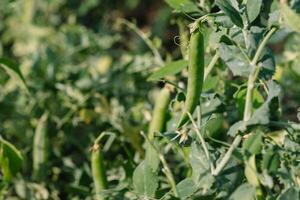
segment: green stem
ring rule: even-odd
[[[122,19],[119,19],[121,23],[125,25],[129,28],[133,30],[136,34],[140,36],[152,52],[155,58],[158,65],[163,66],[164,64],[164,62],[160,54],[157,49],[153,43],[146,34],[139,29],[134,23],[127,21],[129,20],[124,19],[120,18]]]
[[[101,146],[95,143],[92,150],[91,161],[92,172],[94,185],[95,189],[96,197],[97,200],[104,200],[107,198],[103,197],[102,193],[107,187],[107,183],[105,171],[106,171],[104,166],[103,159],[102,151]]]
[[[243,121],[247,121],[250,119],[252,112],[252,104],[253,94],[254,84],[257,79],[258,75],[260,71],[260,67],[257,64],[258,61],[262,53],[262,52],[268,41],[277,28],[273,27],[267,34],[262,41],[259,46],[254,57],[251,62],[251,66],[253,66],[253,69],[250,74],[248,79],[247,90],[245,108],[244,114]],[[226,165],[230,159],[234,149],[238,147],[242,139],[242,135],[237,135],[234,140],[230,147],[224,156],[221,161],[217,166],[215,171],[213,175],[217,176],[222,170]]]
[[[219,58],[219,54],[217,51],[207,67],[205,68],[204,75],[204,81],[205,81],[207,77],[212,70]]]
[[[209,152],[203,137],[202,136],[199,130],[199,128],[193,118],[191,114],[189,113],[187,113],[193,125],[197,135],[200,140],[202,147],[204,150],[204,152],[208,160],[210,165],[211,173],[214,174],[214,166],[211,160]]]

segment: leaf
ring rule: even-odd
[[[291,187],[289,188],[280,195],[277,199],[278,200],[292,200],[296,199],[295,200],[300,198],[299,194],[299,190],[294,187]]]
[[[278,146],[283,146],[286,134],[287,136],[288,134],[288,132],[284,129],[282,130],[274,131],[267,134],[265,135],[267,136],[273,140]]]
[[[184,13],[189,13],[198,12],[200,11],[194,2],[193,2],[189,0],[165,0],[168,5],[177,11],[180,11]]]
[[[193,171],[192,177],[194,181],[195,182],[197,183],[202,175],[208,172],[209,172],[210,165],[209,167],[209,162],[207,159],[203,150],[202,149],[201,145],[196,142],[193,142],[191,146],[190,159],[190,161]]]
[[[233,23],[239,27],[243,28],[243,21],[239,13],[229,2],[230,1],[224,0],[217,0],[216,3],[217,6],[230,18]]]
[[[247,7],[247,15],[249,22],[250,23],[254,21],[258,16],[259,15],[262,4],[262,0],[247,0],[246,9]]]
[[[167,76],[173,75],[178,73],[188,65],[188,61],[184,60],[176,60],[178,61],[174,61],[167,64],[165,66],[154,72],[149,76],[148,80],[152,81],[156,81],[161,79]]]
[[[280,86],[275,82],[271,80],[267,83],[267,87],[269,88],[269,93],[267,99],[263,105],[254,112],[251,118],[247,123],[247,125],[254,125],[258,124],[265,125],[269,123],[270,119],[269,119],[274,113],[279,108],[276,108],[272,107],[273,100],[274,100],[280,96],[281,90]]]
[[[299,32],[300,32],[300,22],[299,24],[300,19],[300,15],[298,14],[294,11],[286,4],[284,2],[281,7],[281,14],[283,18],[283,23],[294,31]]]
[[[255,187],[254,187],[247,183],[243,183],[245,184],[240,185],[233,193],[229,198],[229,200],[242,200],[240,199],[247,200],[254,200],[255,198]]]
[[[236,92],[234,96],[236,99],[238,110],[240,114],[240,116],[242,116],[244,111],[246,97],[247,89],[245,86],[244,88],[240,89]],[[260,107],[264,102],[264,98],[263,97],[257,88],[254,88],[253,93],[253,108],[256,109]]]
[[[275,59],[273,54],[270,49],[265,48],[260,59],[259,58],[258,64],[261,68],[259,75],[259,77],[264,79],[267,80],[268,80],[274,75],[276,66],[275,65]]]
[[[149,165],[144,161],[138,165],[133,174],[133,183],[135,191],[139,194],[144,197],[154,197],[155,195],[156,190],[158,187],[158,178]]]
[[[178,192],[179,198],[181,199],[185,199],[189,197],[198,190],[197,189],[197,188],[194,182],[191,178],[187,178],[178,183],[176,187]]]
[[[14,175],[20,170],[22,166],[23,158],[20,152],[14,145],[7,141],[3,139],[0,139],[0,165],[4,178],[5,181],[10,181],[13,175]]]
[[[260,132],[251,133],[249,137],[244,141],[243,146],[243,151],[246,153],[250,153],[251,155],[255,155],[260,153],[262,146],[262,135],[263,133],[259,131]]]
[[[17,79],[21,86],[22,86],[27,89],[28,89],[26,82],[18,66],[12,61],[6,58],[0,58],[0,66],[4,68],[7,72],[10,75],[15,78]]]
[[[245,57],[241,52],[241,50],[237,47],[233,45],[228,45],[222,42],[219,49],[221,59],[223,60],[232,72],[234,76],[243,76],[247,77],[250,73],[251,69],[251,67]]]
[[[243,132],[247,130],[247,124],[246,122],[241,120],[242,121],[239,121],[233,124],[229,129],[227,133],[229,135],[233,137],[240,132]]]
[[[279,155],[276,153],[270,150],[268,151],[264,154],[263,153],[262,165],[262,169],[263,169],[270,173],[272,172],[276,172],[279,167],[280,163]]]
[[[245,171],[244,169],[245,176],[249,184],[250,184],[255,187],[258,187],[260,185],[259,180],[257,176],[258,173],[256,167],[255,159],[255,155],[252,155],[245,163],[246,167],[245,165]]]

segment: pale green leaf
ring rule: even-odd
[[[151,168],[146,162],[143,162],[138,165],[133,174],[133,183],[135,191],[140,195],[147,198],[156,196],[155,195],[155,193],[158,186],[158,178]]]
[[[251,184],[246,183],[241,185],[233,192],[234,193],[230,196],[229,200],[254,200],[255,198],[255,187],[250,185]]]
[[[262,4],[262,0],[247,0],[246,9],[247,7],[247,13],[248,19],[250,23],[254,21],[258,16],[259,15]]]
[[[152,81],[156,81],[161,79],[167,76],[173,75],[178,73],[184,69],[188,64],[188,61],[184,60],[176,60],[178,61],[174,61],[167,64],[163,67],[154,72],[149,76],[148,80]]]

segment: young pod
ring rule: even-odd
[[[47,124],[48,118],[48,114],[46,113],[42,115],[43,116],[39,119],[35,132],[33,142],[33,175],[35,179],[40,180],[44,179],[46,174],[46,167],[48,152],[48,137],[47,130],[48,122]]]
[[[204,72],[204,36],[200,29],[196,29],[191,35],[190,39],[189,54],[188,78],[188,79],[186,99],[183,112],[178,123],[177,128],[181,128],[184,124],[188,122],[189,118],[187,113],[189,113],[193,114],[193,113],[197,106],[202,91]]]
[[[101,150],[101,146],[97,143],[95,143],[92,148],[91,159],[91,164],[93,180],[95,191],[95,199],[99,200],[103,200],[106,198],[104,197],[103,196],[103,190],[107,188],[107,182],[105,173],[105,169],[103,161],[103,155]]]
[[[170,97],[171,93],[170,88],[166,87],[164,87],[160,92],[157,98],[155,103],[154,108],[152,119],[149,126],[148,135],[149,139],[153,139],[155,131],[156,132],[160,132],[164,130],[166,125],[167,112],[170,100]]]

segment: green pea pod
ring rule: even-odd
[[[103,161],[103,157],[100,145],[96,143],[95,143],[93,147],[92,148],[91,163],[92,173],[95,190],[96,196],[95,194],[95,199],[100,200],[104,200],[105,198],[102,193],[105,188],[106,190],[107,186],[107,182],[105,173],[105,169]]]
[[[153,113],[152,119],[149,126],[148,135],[149,139],[153,139],[155,131],[156,132],[160,132],[164,130],[165,128],[166,123],[167,111],[169,105],[170,99],[170,89],[166,87],[160,91],[160,92],[156,100]]]
[[[167,117],[167,112],[170,100],[170,96],[171,92],[169,87],[164,87],[160,92],[156,100],[153,113],[152,119],[149,126],[148,135],[149,139],[153,141],[155,132],[160,132],[164,131],[166,125]],[[159,157],[157,153],[153,147],[147,142],[146,147],[146,154],[145,159],[148,164],[149,164],[153,171],[157,171],[159,164]]]
[[[34,178],[38,180],[42,180],[45,178],[46,172],[46,167],[48,152],[48,136],[47,132],[48,120],[48,114],[46,113],[42,115],[43,116],[39,119],[35,132],[33,142],[33,174]]]
[[[199,101],[200,95],[202,91],[204,72],[204,36],[200,29],[196,29],[191,35],[190,39],[189,56],[188,79],[187,92],[184,110],[181,116],[178,124],[177,127],[178,128],[182,127],[184,124],[188,122],[189,118],[187,113],[189,113],[193,114],[193,113],[196,108]]]

